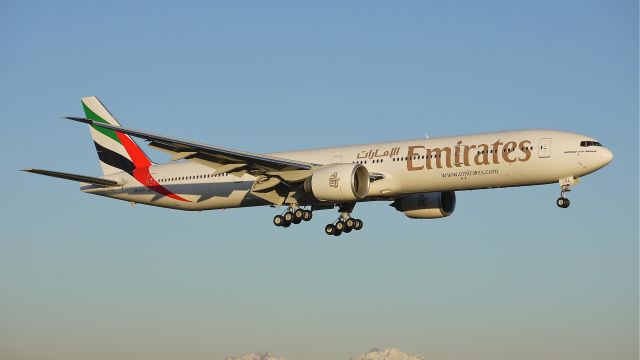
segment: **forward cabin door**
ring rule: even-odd
[[[550,138],[541,138],[539,141],[539,145],[538,152],[539,158],[546,158],[550,157],[551,153],[551,145],[552,139]]]

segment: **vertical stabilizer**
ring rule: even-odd
[[[98,155],[103,174],[106,175],[124,171],[132,174],[135,169],[146,168],[153,164],[139,146],[128,135],[112,130],[99,127],[90,126],[90,130]],[[98,122],[102,122],[117,126],[121,126],[118,122],[100,101],[94,96],[81,98],[84,111],[87,118]]]

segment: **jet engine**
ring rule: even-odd
[[[368,195],[370,182],[369,173],[367,169],[363,165],[357,164],[346,163],[344,164],[334,164],[326,166],[315,171],[311,177],[304,182],[305,191],[310,192],[319,200],[324,201],[338,201],[338,202],[359,200],[364,198]]]
[[[399,211],[403,212],[407,217],[415,219],[430,219],[446,217],[452,214],[455,210],[456,200],[455,192],[450,191],[444,192],[436,192],[412,194],[403,196],[397,199],[391,205]]]

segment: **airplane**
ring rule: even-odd
[[[97,151],[103,175],[96,177],[38,169],[27,169],[23,171],[80,182],[80,188],[83,192],[141,204],[181,210],[196,211],[256,206],[287,207],[273,218],[274,225],[284,228],[311,220],[315,210],[338,209],[338,218],[325,226],[325,234],[336,236],[363,228],[363,221],[351,216],[357,202],[385,201],[411,219],[431,219],[447,217],[454,212],[456,205],[456,191],[559,183],[560,195],[555,202],[559,208],[568,208],[571,202],[565,195],[584,176],[600,169],[613,160],[613,153],[591,137],[564,131],[534,129],[399,141],[264,154],[254,153],[183,140],[122,127],[95,95],[81,99],[85,117],[64,117],[88,125]],[[154,164],[131,137],[142,139],[151,147],[171,154],[171,162],[164,164]]]

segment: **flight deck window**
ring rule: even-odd
[[[595,141],[581,141],[580,144],[581,147],[600,146],[602,146],[599,142]]]

